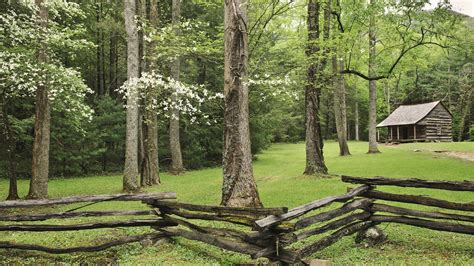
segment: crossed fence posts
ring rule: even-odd
[[[454,202],[418,195],[395,194],[376,190],[376,187],[393,186],[474,192],[474,182],[432,181],[416,179],[400,179],[379,177],[367,178],[342,176],[342,181],[360,185],[341,195],[322,198],[291,209],[285,207],[275,208],[256,208],[213,206],[184,203],[176,201],[176,194],[171,192],[136,194],[81,196],[44,200],[10,201],[0,202],[0,209],[41,207],[68,204],[88,203],[63,212],[13,215],[9,214],[0,214],[0,231],[23,231],[38,232],[84,230],[124,227],[152,227],[154,232],[124,237],[98,245],[62,248],[49,247],[38,245],[0,241],[0,248],[11,249],[36,250],[56,254],[78,252],[96,252],[118,245],[170,237],[181,237],[215,246],[224,249],[248,255],[252,258],[264,257],[273,260],[291,264],[304,262],[305,258],[331,245],[342,238],[365,230],[381,223],[398,223],[437,230],[474,235],[474,202]],[[145,210],[82,211],[83,207],[107,201],[140,201],[150,207]],[[79,217],[94,218],[94,222],[73,224],[40,224],[31,222],[59,219],[70,219]],[[435,207],[443,210],[427,211],[390,205],[386,202],[400,202]],[[136,218],[123,220],[104,220],[108,216]],[[213,221],[213,223],[203,223],[199,221]]]

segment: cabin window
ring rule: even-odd
[[[442,133],[441,129],[441,125],[438,124],[437,127],[437,135],[441,135]]]

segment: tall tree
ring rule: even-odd
[[[50,109],[50,103],[48,95],[48,88],[46,84],[38,84],[36,93],[35,116],[35,128],[33,148],[32,159],[32,174],[30,182],[29,192],[27,196],[28,199],[40,199],[48,197],[48,186],[49,164],[50,131],[50,122],[51,118]],[[38,24],[46,29],[48,26],[48,19],[49,19],[47,6],[44,0],[36,0],[35,2],[38,7]],[[42,42],[38,52],[38,63],[46,63],[48,59],[46,43]]]
[[[465,63],[461,68],[459,75],[459,84],[460,98],[458,110],[459,115],[458,136],[458,141],[462,141],[463,139],[465,129],[466,121],[468,114],[474,101],[474,88],[473,84],[474,82],[472,77],[473,69],[473,63]]]
[[[224,138],[223,161],[223,176],[222,199],[221,204],[227,206],[262,206],[253,175],[249,125],[247,70],[248,64],[248,34],[246,8],[246,0],[225,0],[224,5],[224,63]]]
[[[151,185],[160,183],[158,150],[158,122],[156,113],[152,110],[145,108],[145,118],[144,143],[145,149],[141,167],[141,185]],[[158,23],[158,7],[157,0],[150,0],[149,15],[150,26],[156,28]],[[153,92],[147,91],[145,106],[149,106],[153,99]],[[155,50],[156,42],[151,42],[148,48],[151,51]],[[149,67],[154,69],[154,64],[150,62]]]
[[[336,72],[335,81],[333,85],[334,95],[334,111],[336,123],[336,128],[338,141],[339,145],[340,155],[343,156],[350,155],[347,139],[347,118],[346,95],[345,80],[343,74],[338,74],[340,69],[344,69],[344,62],[342,59],[338,60],[335,54],[332,59],[332,63],[334,72],[335,74]]]
[[[346,95],[345,80],[343,74],[339,74],[339,71],[344,69],[344,62],[342,58],[338,60],[338,47],[333,47],[332,66],[334,75],[333,84],[333,91],[334,105],[333,103],[337,137],[341,156],[350,155],[347,139],[347,118]],[[325,41],[329,41],[332,21],[331,18],[331,0],[327,0],[325,4],[324,13],[324,37]],[[336,40],[337,34],[335,30],[332,31],[332,39]]]
[[[184,171],[182,157],[180,141],[180,127],[179,129],[180,121],[180,114],[178,109],[172,107],[171,112],[169,130],[170,143],[171,163],[171,173],[176,175],[180,174]],[[176,34],[180,34],[179,27],[180,20],[181,16],[181,0],[172,0],[172,23]],[[170,67],[171,77],[175,80],[179,81],[180,77],[180,60],[179,56],[172,60]],[[173,93],[173,101],[175,102],[179,101],[178,95]]]
[[[376,80],[369,80],[369,117],[368,122],[369,144],[369,148],[368,153],[379,153],[377,145],[376,129],[377,109],[377,95]],[[375,63],[376,55],[376,25],[375,16],[374,12],[372,12],[369,19],[369,45],[368,76],[373,78],[376,74],[376,61]],[[370,6],[374,8],[376,0],[370,0]]]
[[[96,88],[97,89],[96,93],[101,96],[105,94],[105,80],[104,59],[105,55],[104,54],[104,45],[105,47],[104,38],[104,31],[102,23],[103,21],[103,4],[102,0],[95,1],[96,8],[97,36],[96,35],[97,41],[96,55],[97,57],[97,66],[96,64],[97,69],[96,73],[97,77],[96,76],[97,81]]]
[[[138,168],[138,122],[139,118],[138,101],[138,92],[133,89],[127,92],[126,131],[126,140],[125,161],[123,183],[123,191],[132,192],[139,189],[137,180],[139,175]],[[126,33],[127,33],[127,82],[131,82],[139,77],[139,44],[138,31],[136,19],[136,12],[137,4],[136,0],[125,0],[124,12]]]
[[[358,91],[357,86],[354,85],[354,99],[355,103],[354,108],[354,120],[355,126],[354,124],[355,136],[355,140],[358,141],[360,140],[359,131],[359,108]]]
[[[4,88],[0,96],[0,136],[2,137],[2,141],[0,141],[0,144],[4,144],[3,150],[6,151],[7,157],[7,174],[10,182],[9,185],[9,192],[7,200],[15,200],[19,199],[17,185],[17,174],[16,167],[17,169],[16,154],[16,148],[17,142],[12,130],[11,124],[10,120],[8,116],[7,107],[8,106],[6,94],[6,88]]]
[[[306,126],[306,165],[304,174],[311,175],[311,174],[320,173],[327,174],[327,168],[324,161],[323,152],[323,141],[321,129],[319,113],[320,109],[320,98],[321,90],[317,75],[320,74],[321,68],[320,62],[314,62],[322,59],[314,60],[314,56],[320,49],[318,42],[320,35],[319,22],[320,8],[320,4],[319,0],[309,0],[308,5],[308,15],[307,19],[308,35],[308,43],[306,53],[309,64],[307,71],[307,83],[305,89]]]

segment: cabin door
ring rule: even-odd
[[[405,140],[409,139],[409,128],[408,126],[404,126],[400,128],[400,138]]]

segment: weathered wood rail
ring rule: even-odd
[[[439,189],[453,191],[461,191],[474,192],[474,182],[470,181],[457,182],[449,181],[432,181],[416,179],[399,179],[379,177],[369,178],[342,176],[342,181],[357,184],[362,184],[371,185],[371,189],[361,194],[361,196],[375,201],[370,208],[371,215],[369,220],[376,223],[397,223],[442,231],[461,233],[474,235],[474,205],[474,201],[468,202],[454,202],[425,196],[402,194],[396,194],[375,190],[375,185],[380,186],[393,186],[419,188]],[[443,211],[427,211],[394,206],[387,204],[380,203],[374,200],[382,200],[388,202],[399,202],[412,204],[422,206],[436,207],[440,209],[453,210],[458,211],[458,213],[450,213]],[[474,200],[474,194],[469,199]]]
[[[0,242],[0,248],[10,248],[42,251],[56,254],[75,252],[94,252],[118,245],[142,241],[148,239],[153,241],[165,237],[180,237],[209,244],[224,249],[248,255],[252,258],[266,257],[271,260],[289,263],[301,263],[307,257],[333,244],[343,237],[352,235],[381,223],[398,223],[436,230],[474,235],[474,202],[453,202],[425,196],[396,194],[375,190],[376,186],[393,186],[450,190],[455,191],[474,192],[474,182],[429,181],[417,179],[395,179],[379,177],[365,178],[343,176],[342,181],[361,185],[340,196],[331,196],[313,201],[291,209],[285,207],[275,208],[245,208],[201,205],[177,202],[175,193],[162,193],[131,195],[112,195],[77,197],[39,201],[0,202],[0,208],[23,208],[82,202],[100,203],[104,201],[123,200],[133,200],[140,201],[149,206],[150,210],[76,211],[57,213],[0,215],[0,221],[9,222],[27,222],[42,221],[51,219],[92,218],[107,216],[150,216],[154,218],[104,221],[76,224],[0,224],[0,231],[32,231],[37,232],[50,231],[87,230],[106,228],[144,226],[154,228],[156,232],[122,238],[96,246],[63,248],[55,248],[6,242]],[[443,211],[412,209],[408,206],[413,204],[444,209]],[[407,203],[403,207],[390,205],[386,202],[398,202]],[[214,221],[205,224],[201,221]]]
[[[17,231],[40,232],[63,231],[90,230],[108,228],[126,227],[175,226],[176,224],[156,216],[155,210],[133,210],[101,211],[75,211],[90,205],[112,201],[132,201],[176,199],[176,193],[170,192],[164,192],[163,193],[131,194],[80,196],[41,200],[21,200],[0,202],[0,213],[6,209],[19,209],[37,207],[45,207],[69,204],[86,203],[85,205],[73,208],[68,211],[57,213],[21,214],[0,214],[0,231]],[[124,237],[98,245],[61,248],[56,248],[37,245],[16,243],[4,241],[0,241],[0,248],[7,249],[33,250],[46,252],[54,254],[60,254],[78,252],[96,252],[120,245],[142,241],[147,239],[154,240],[161,238],[166,237],[163,233],[157,232]],[[87,223],[71,224],[18,224],[24,222],[42,221],[56,219],[66,219],[84,217],[91,217],[102,218],[108,216],[151,216],[151,219],[136,219],[104,221],[96,221]],[[5,224],[1,222],[15,222],[15,224]]]

